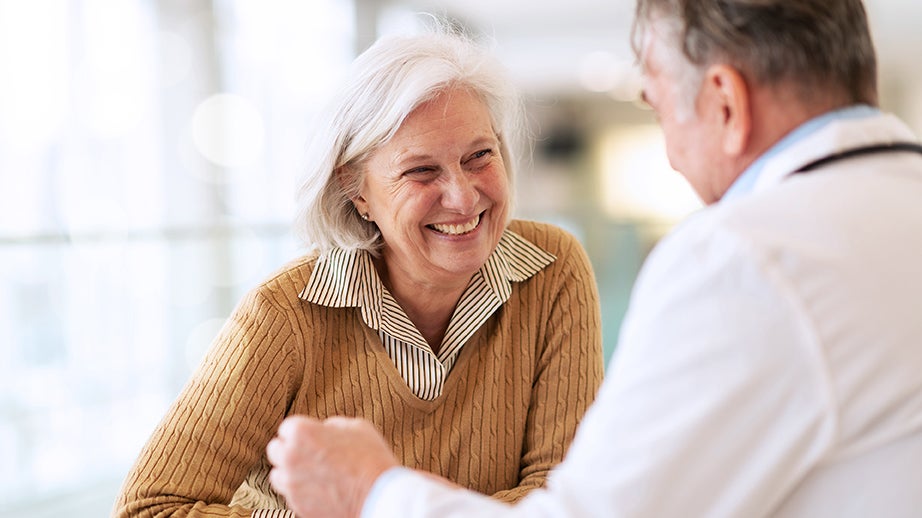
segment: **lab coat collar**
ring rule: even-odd
[[[813,161],[844,150],[865,146],[898,142],[916,142],[917,140],[911,129],[895,116],[891,114],[879,113],[868,117],[843,119],[833,121],[818,130],[791,144],[787,149],[768,158],[765,162],[762,170],[754,185],[753,192],[758,192],[777,184],[803,166]]]

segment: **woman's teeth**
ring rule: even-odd
[[[452,225],[433,224],[429,226],[441,233],[452,235],[459,235],[467,233],[476,228],[480,220],[480,214],[465,224]]]

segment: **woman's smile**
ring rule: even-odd
[[[427,227],[440,233],[443,234],[455,236],[462,235],[469,233],[478,227],[483,213],[480,213],[469,221],[455,224],[433,224],[427,225]]]

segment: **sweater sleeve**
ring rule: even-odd
[[[543,486],[551,469],[562,461],[583,415],[592,403],[601,384],[603,375],[603,363],[599,297],[592,267],[582,246],[571,235],[560,232],[561,245],[557,260],[559,271],[554,279],[549,279],[547,297],[541,302],[547,315],[542,355],[537,360],[530,404],[527,417],[519,486],[493,494],[494,498],[506,502],[515,502],[534,489]]]
[[[250,471],[262,461],[266,445],[283,419],[300,382],[303,359],[298,347],[301,341],[286,313],[257,289],[243,299],[216,339],[204,361],[153,433],[127,477],[115,505],[113,516],[122,517],[174,516],[203,517],[241,517],[260,516],[260,512],[241,506],[230,506],[232,497]]]

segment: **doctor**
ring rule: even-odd
[[[638,280],[615,358],[597,400],[582,422],[565,461],[552,473],[547,486],[511,507],[398,466],[373,429],[363,421],[337,419],[321,422],[295,417],[284,422],[268,448],[273,483],[302,518],[317,515],[380,517],[598,516],[607,517],[917,516],[922,508],[922,246],[922,149],[907,126],[877,108],[875,53],[861,0],[638,0],[633,42],[644,72],[644,98],[656,112],[665,134],[669,159],[708,205],[665,239],[650,256]]]

